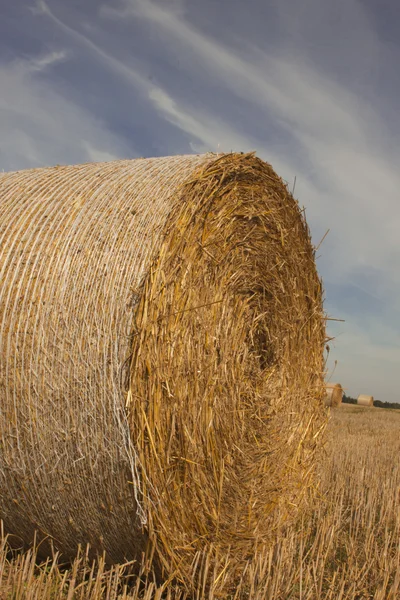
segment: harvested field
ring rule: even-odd
[[[200,583],[197,592],[192,598],[236,598],[252,600],[373,600],[397,600],[400,596],[400,465],[398,459],[400,451],[400,411],[343,405],[331,414],[325,456],[319,464],[321,479],[318,498],[306,514],[288,528],[270,550],[252,559],[242,577],[242,582],[233,594],[224,593],[219,584],[224,578],[224,558],[213,575],[215,593],[211,591],[203,596]],[[102,562],[92,569],[81,559],[68,572],[45,564],[35,568],[32,556],[28,554],[7,562],[5,552],[0,553],[1,592],[0,599],[63,599],[76,588],[74,599],[161,599],[162,588],[150,582],[144,583],[142,591],[126,587],[128,582],[123,567],[107,570]],[[183,599],[185,594],[168,583],[163,597],[176,600]],[[86,573],[86,582],[81,581]]]
[[[321,283],[317,273],[308,229],[299,206],[271,167],[252,155],[230,154],[143,159],[0,174],[0,443],[0,515],[15,544],[30,544],[38,531],[40,557],[56,549],[65,561],[75,557],[78,544],[90,543],[91,557],[105,553],[107,564],[141,560],[142,552],[150,557],[160,579],[169,577],[196,588],[200,572],[208,583],[221,568],[218,587],[222,588],[239,577],[249,558],[268,548],[282,527],[295,518],[313,488],[315,453],[325,425],[323,373],[324,321]]]

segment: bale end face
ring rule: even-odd
[[[182,188],[177,208],[171,215],[163,245],[147,279],[136,314],[128,388],[130,393],[129,420],[132,436],[136,438],[146,512],[150,515],[150,530],[168,571],[192,564],[196,553],[211,545],[242,564],[257,548],[269,543],[277,529],[290,518],[294,506],[299,506],[307,488],[315,449],[315,436],[325,419],[321,409],[324,331],[320,285],[308,231],[297,204],[270,166],[252,156],[228,155],[215,160]]]

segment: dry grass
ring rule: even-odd
[[[317,501],[295,525],[290,526],[270,550],[250,561],[234,592],[213,593],[212,589],[203,596],[201,581],[193,598],[247,598],[251,600],[358,600],[372,598],[376,600],[395,600],[400,597],[400,464],[398,460],[400,452],[400,411],[342,405],[338,410],[332,411],[325,453],[320,465],[321,482]],[[104,598],[111,600],[130,598],[184,600],[183,592],[170,583],[162,588],[147,580],[142,569],[142,581],[129,576],[129,565],[107,570],[103,560],[93,566],[81,556],[68,570],[59,567],[55,562],[36,565],[32,553],[7,558],[3,545],[0,555],[0,599],[93,599]],[[215,589],[224,577],[224,561],[222,556],[212,575]],[[199,571],[207,579],[207,560]]]

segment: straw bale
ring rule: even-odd
[[[374,404],[374,400],[373,396],[371,396],[362,394],[358,396],[357,400],[357,404],[363,406],[373,406]]]
[[[337,407],[341,405],[343,397],[343,389],[340,383],[326,383],[326,392],[324,400],[325,406],[330,407]]]
[[[315,268],[314,251],[301,209],[271,167],[251,154],[207,154],[47,168],[0,174],[0,513],[7,530],[29,544],[37,530],[68,558],[74,555],[77,545],[90,543],[94,553],[106,551],[110,563],[135,558],[150,547],[161,570],[187,581],[199,552],[223,553],[240,565],[260,548],[301,503],[310,484],[315,447],[327,417],[322,409],[324,326],[321,283]]]

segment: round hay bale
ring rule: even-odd
[[[326,392],[324,400],[325,406],[330,407],[337,407],[341,405],[343,397],[343,389],[340,383],[327,383],[326,386]]]
[[[159,567],[189,581],[197,552],[223,553],[239,566],[257,551],[301,503],[310,484],[315,447],[326,418],[322,408],[324,327],[321,284],[315,267],[314,252],[302,211],[272,167],[250,154],[212,155],[208,154],[47,168],[0,174],[0,515],[8,531],[31,543],[36,529],[68,558],[74,555],[78,544],[90,543],[93,552],[106,552],[110,563],[136,558],[151,547]]]
[[[374,404],[374,400],[373,396],[365,395],[362,394],[358,396],[357,400],[357,404],[361,406],[373,406]]]

